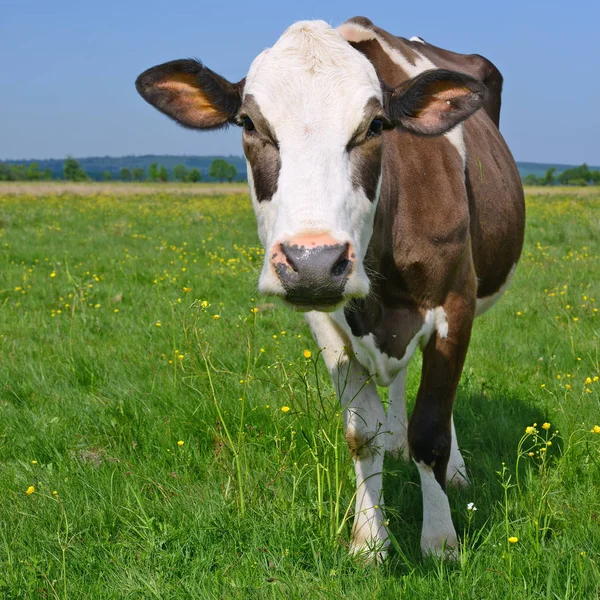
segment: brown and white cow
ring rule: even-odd
[[[305,311],[341,401],[347,442],[354,458],[357,487],[352,549],[384,557],[388,539],[383,509],[382,474],[384,451],[414,459],[420,474],[423,497],[422,551],[440,555],[458,545],[446,493],[446,483],[466,485],[467,477],[453,426],[452,409],[475,317],[501,297],[514,271],[522,247],[524,226],[524,200],[517,167],[498,129],[502,76],[491,63],[479,55],[460,55],[431,46],[419,38],[405,39],[391,35],[364,18],[355,18],[334,29],[323,21],[298,22],[253,61],[246,79],[232,84],[194,60],[179,60],[150,68],[135,83],[144,99],[187,128],[212,129],[235,123],[241,125],[251,194],[265,256],[259,284],[261,292],[281,297],[296,310]],[[422,376],[414,410],[408,421],[405,403],[406,368],[418,345],[423,351]],[[375,385],[389,386],[389,407],[386,415]]]

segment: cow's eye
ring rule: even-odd
[[[367,132],[367,138],[375,137],[381,135],[383,128],[383,123],[382,119],[374,119],[371,123]]]
[[[251,132],[255,131],[255,127],[253,121],[248,116],[244,116],[241,120],[242,120],[242,125],[245,131],[247,132]]]

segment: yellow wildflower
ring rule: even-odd
[[[592,428],[591,432],[593,433],[600,434],[600,426],[596,425]]]
[[[213,314],[213,319],[216,320],[220,319],[220,315],[216,314],[214,316]]]
[[[514,536],[512,536],[508,538],[508,541],[512,544],[514,544],[518,542],[518,538]]]
[[[35,487],[32,485],[28,487],[25,493],[27,494],[25,495],[30,495],[34,493],[35,491]]]
[[[52,278],[55,278],[56,276],[55,270],[54,272],[53,270],[50,274],[51,279]]]
[[[205,300],[201,302],[201,307],[203,308],[207,308],[208,306],[208,302]]]
[[[185,442],[181,440],[177,442],[177,444],[179,447],[183,446]]]
[[[551,425],[550,423],[546,422],[541,426],[544,430],[546,430],[550,429]]]
[[[250,310],[251,313],[255,314],[259,312],[259,311],[258,307],[252,307]]]
[[[585,380],[585,384],[589,384],[592,383],[592,379],[589,377],[588,376]]]
[[[529,435],[532,435],[537,432],[536,431],[535,427],[531,426],[530,426],[526,428],[525,432]]]
[[[281,409],[282,412],[286,413],[290,411],[290,407],[286,406],[282,406]]]
[[[188,293],[192,291],[192,288],[190,287],[183,287],[183,291],[186,293]]]
[[[306,358],[310,358],[312,355],[311,351],[307,349],[306,348],[303,352],[303,356]]]

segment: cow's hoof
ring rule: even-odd
[[[446,537],[439,535],[421,538],[421,549],[424,556],[428,557],[432,557],[445,560],[456,561],[458,558],[458,541],[455,534],[452,534]]]
[[[446,481],[449,486],[461,489],[467,488],[470,483],[468,479],[464,465],[462,465],[462,468],[458,468],[452,469],[449,465],[447,472]]]
[[[387,557],[387,550],[389,543],[387,539],[383,541],[372,541],[358,545],[352,542],[350,548],[350,554],[363,564],[381,564]]]
[[[410,462],[410,454],[406,435],[400,436],[392,433],[387,440],[387,444],[386,449],[388,453],[392,455],[393,458],[397,460],[401,458],[406,462]]]

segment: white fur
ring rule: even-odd
[[[421,38],[417,36],[412,36],[410,39],[410,41],[417,42],[424,44],[425,44],[425,41]]]
[[[488,310],[504,295],[510,284],[516,270],[517,265],[515,263],[509,273],[504,283],[498,292],[486,297],[476,299],[476,316],[479,316],[483,314]]]
[[[271,265],[270,254],[275,245],[306,233],[326,233],[339,243],[350,243],[357,257],[354,270],[348,280],[345,291],[347,295],[366,295],[369,289],[369,281],[364,270],[363,261],[372,232],[376,202],[371,202],[362,190],[353,188],[350,155],[346,150],[347,144],[364,117],[364,107],[371,98],[382,100],[381,86],[374,68],[368,59],[349,45],[338,32],[322,21],[304,21],[291,26],[272,47],[257,57],[250,67],[243,94],[251,94],[273,128],[279,144],[281,164],[277,190],[270,201],[259,203],[250,185],[260,238],[266,250],[266,256],[259,282],[259,289],[266,293],[281,295],[281,284]]]
[[[374,383],[366,370],[348,354],[349,340],[329,314],[317,312],[308,312],[306,317],[320,347],[342,407],[346,438],[350,440],[366,440],[365,444],[353,457],[356,480],[355,515],[352,533],[352,553],[367,553],[379,560],[385,557],[388,538],[383,509],[384,504],[382,482],[383,459],[386,440],[386,417]]]
[[[451,425],[451,433],[452,437],[451,452],[447,468],[446,480],[451,485],[458,487],[468,487],[468,479],[464,460],[459,450],[453,418],[452,416]]]
[[[447,496],[435,478],[432,468],[422,462],[416,462],[419,472],[423,497],[423,524],[421,540],[421,548],[423,553],[441,556],[444,549],[446,554],[451,555],[458,544],[456,532],[452,520]]]

